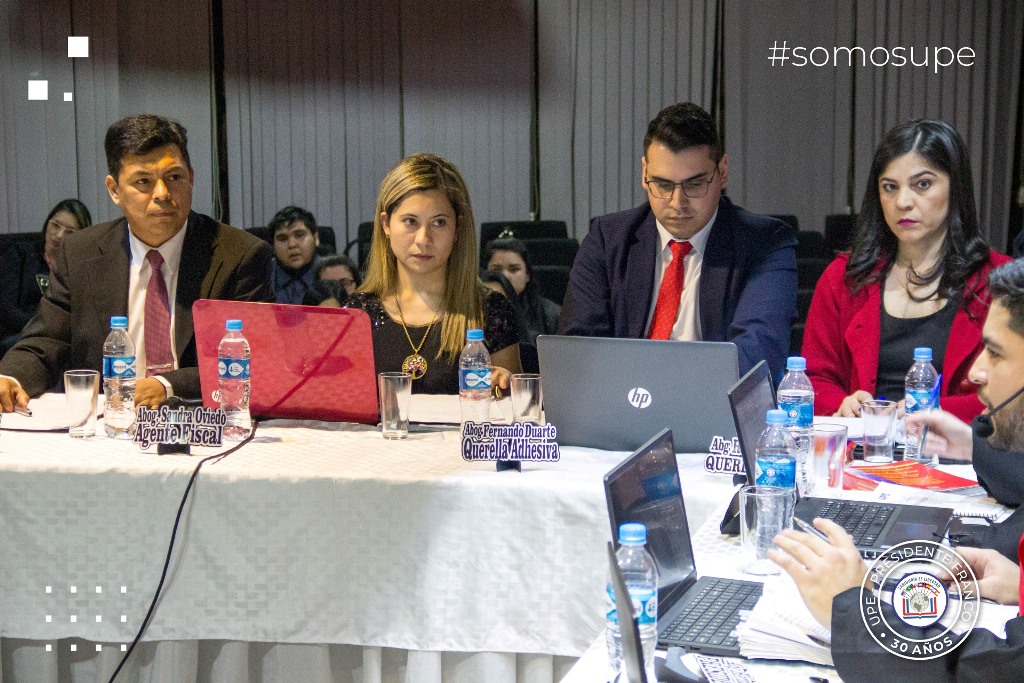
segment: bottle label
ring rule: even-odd
[[[919,389],[906,392],[905,397],[905,410],[907,414],[913,413],[919,411],[927,410],[931,407],[932,391],[928,389]]]
[[[658,601],[656,591],[639,589],[630,587],[629,592],[633,604],[634,614],[639,626],[654,625],[657,619]],[[609,583],[606,592],[606,614],[607,620],[613,623],[618,623],[614,591]]]
[[[460,390],[475,390],[484,389],[490,391],[491,387],[491,378],[492,374],[489,368],[485,371],[475,368],[468,369],[460,369]]]
[[[103,374],[104,378],[109,378],[128,379],[136,377],[135,364],[137,358],[128,356],[121,357],[105,356],[103,360]]]
[[[791,488],[795,486],[796,480],[796,459],[788,456],[770,456],[756,458],[755,477],[755,484],[759,485]]]
[[[784,401],[779,400],[779,408],[786,411],[788,420],[787,424],[791,427],[805,428],[813,426],[813,403],[808,403]]]
[[[225,380],[246,380],[250,379],[250,359],[239,359],[219,358],[218,365],[218,378]]]

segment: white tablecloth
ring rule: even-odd
[[[385,442],[376,430],[352,425],[314,428],[298,423],[274,422],[260,427],[256,440],[228,458],[203,467],[180,527],[171,570],[142,652],[122,680],[219,681],[557,681],[600,632],[605,578],[604,542],[610,537],[601,476],[626,454],[566,448],[559,464],[524,464],[524,472],[495,473],[493,464],[462,461],[456,431],[416,432],[406,442]],[[135,445],[101,438],[75,443],[65,435],[3,431],[0,450],[0,681],[105,680],[140,624],[160,576],[175,512],[196,458],[142,454]],[[731,479],[704,473],[702,456],[681,456],[682,481],[694,528],[731,495]]]

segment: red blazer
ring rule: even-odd
[[[846,285],[845,271],[848,255],[842,254],[830,264],[816,285],[803,338],[802,351],[807,363],[807,373],[815,388],[815,414],[830,415],[836,412],[845,397],[860,389],[874,394],[876,387],[881,327],[881,280],[852,293]],[[976,387],[968,378],[970,367],[982,348],[981,332],[991,299],[987,284],[987,275],[994,268],[1013,259],[992,250],[987,264],[965,284],[966,312],[962,306],[954,317],[942,367],[943,380],[940,392],[940,407],[968,422],[982,411],[983,405],[976,397]]]

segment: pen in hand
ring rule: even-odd
[[[14,411],[17,414],[21,415],[25,417],[32,417],[32,412],[29,408],[25,407],[15,406]]]
[[[803,531],[816,536],[827,543],[831,544],[830,540],[826,535],[811,524],[800,518],[794,516],[794,523]]]

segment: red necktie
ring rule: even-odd
[[[677,317],[679,309],[684,280],[684,258],[692,249],[692,245],[688,242],[682,242],[673,240],[670,244],[672,259],[666,268],[660,288],[648,338],[664,340],[669,339]]]
[[[165,280],[161,269],[164,259],[158,250],[152,248],[145,256],[151,267],[152,273],[146,292],[144,334],[147,370],[146,377],[162,374],[173,369],[173,359],[170,335],[170,317],[168,292]]]

